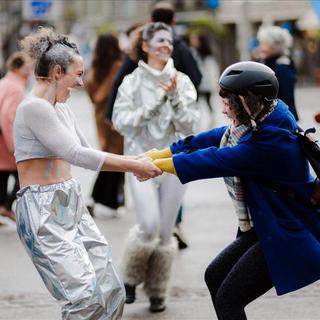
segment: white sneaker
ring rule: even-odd
[[[116,218],[118,215],[118,213],[116,209],[113,209],[111,208],[98,203],[95,203],[93,213],[95,218],[101,219],[105,219]]]

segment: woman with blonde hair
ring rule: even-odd
[[[67,301],[62,310],[62,319],[121,319],[124,297],[123,285],[114,268],[108,244],[94,223],[83,202],[80,185],[71,175],[70,164],[93,170],[132,172],[141,177],[154,177],[162,173],[146,158],[126,157],[93,149],[89,146],[80,129],[71,110],[66,103],[72,89],[83,86],[82,78],[84,71],[84,64],[76,45],[68,40],[66,36],[58,34],[47,28],[40,28],[37,32],[28,36],[21,41],[22,49],[34,59],[36,80],[30,95],[24,99],[18,107],[14,124],[14,134],[15,154],[21,190],[17,193],[17,227],[20,238],[50,293],[59,300]]]

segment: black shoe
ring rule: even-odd
[[[181,228],[179,224],[177,224],[173,230],[173,236],[175,236],[178,242],[178,246],[179,250],[185,249],[189,246],[188,245],[184,236],[181,230]]]
[[[134,302],[135,300],[135,286],[127,285],[129,284],[124,284],[126,293],[126,299],[125,303],[130,304]]]
[[[164,303],[164,299],[162,298],[150,298],[150,309],[149,307],[150,312],[161,312],[165,310],[166,308],[165,304]]]

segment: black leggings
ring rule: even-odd
[[[220,253],[210,264],[207,268],[205,274],[205,281],[209,289],[216,313],[219,320],[243,320],[247,319],[244,309],[248,304],[272,288],[273,284],[259,243],[256,237],[254,230],[243,233],[233,242]]]
[[[100,171],[94,185],[92,193],[92,197],[95,202],[102,204],[111,208],[116,209],[124,204],[124,193],[123,189],[124,183],[124,174],[120,172],[110,172]]]

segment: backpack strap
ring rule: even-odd
[[[256,178],[258,179],[254,179],[262,185],[270,189],[275,193],[281,196],[285,197],[301,204],[311,209],[314,209],[320,205],[320,183],[318,179],[315,179],[314,184],[313,190],[310,201],[306,201],[296,192],[288,187],[265,178]]]

